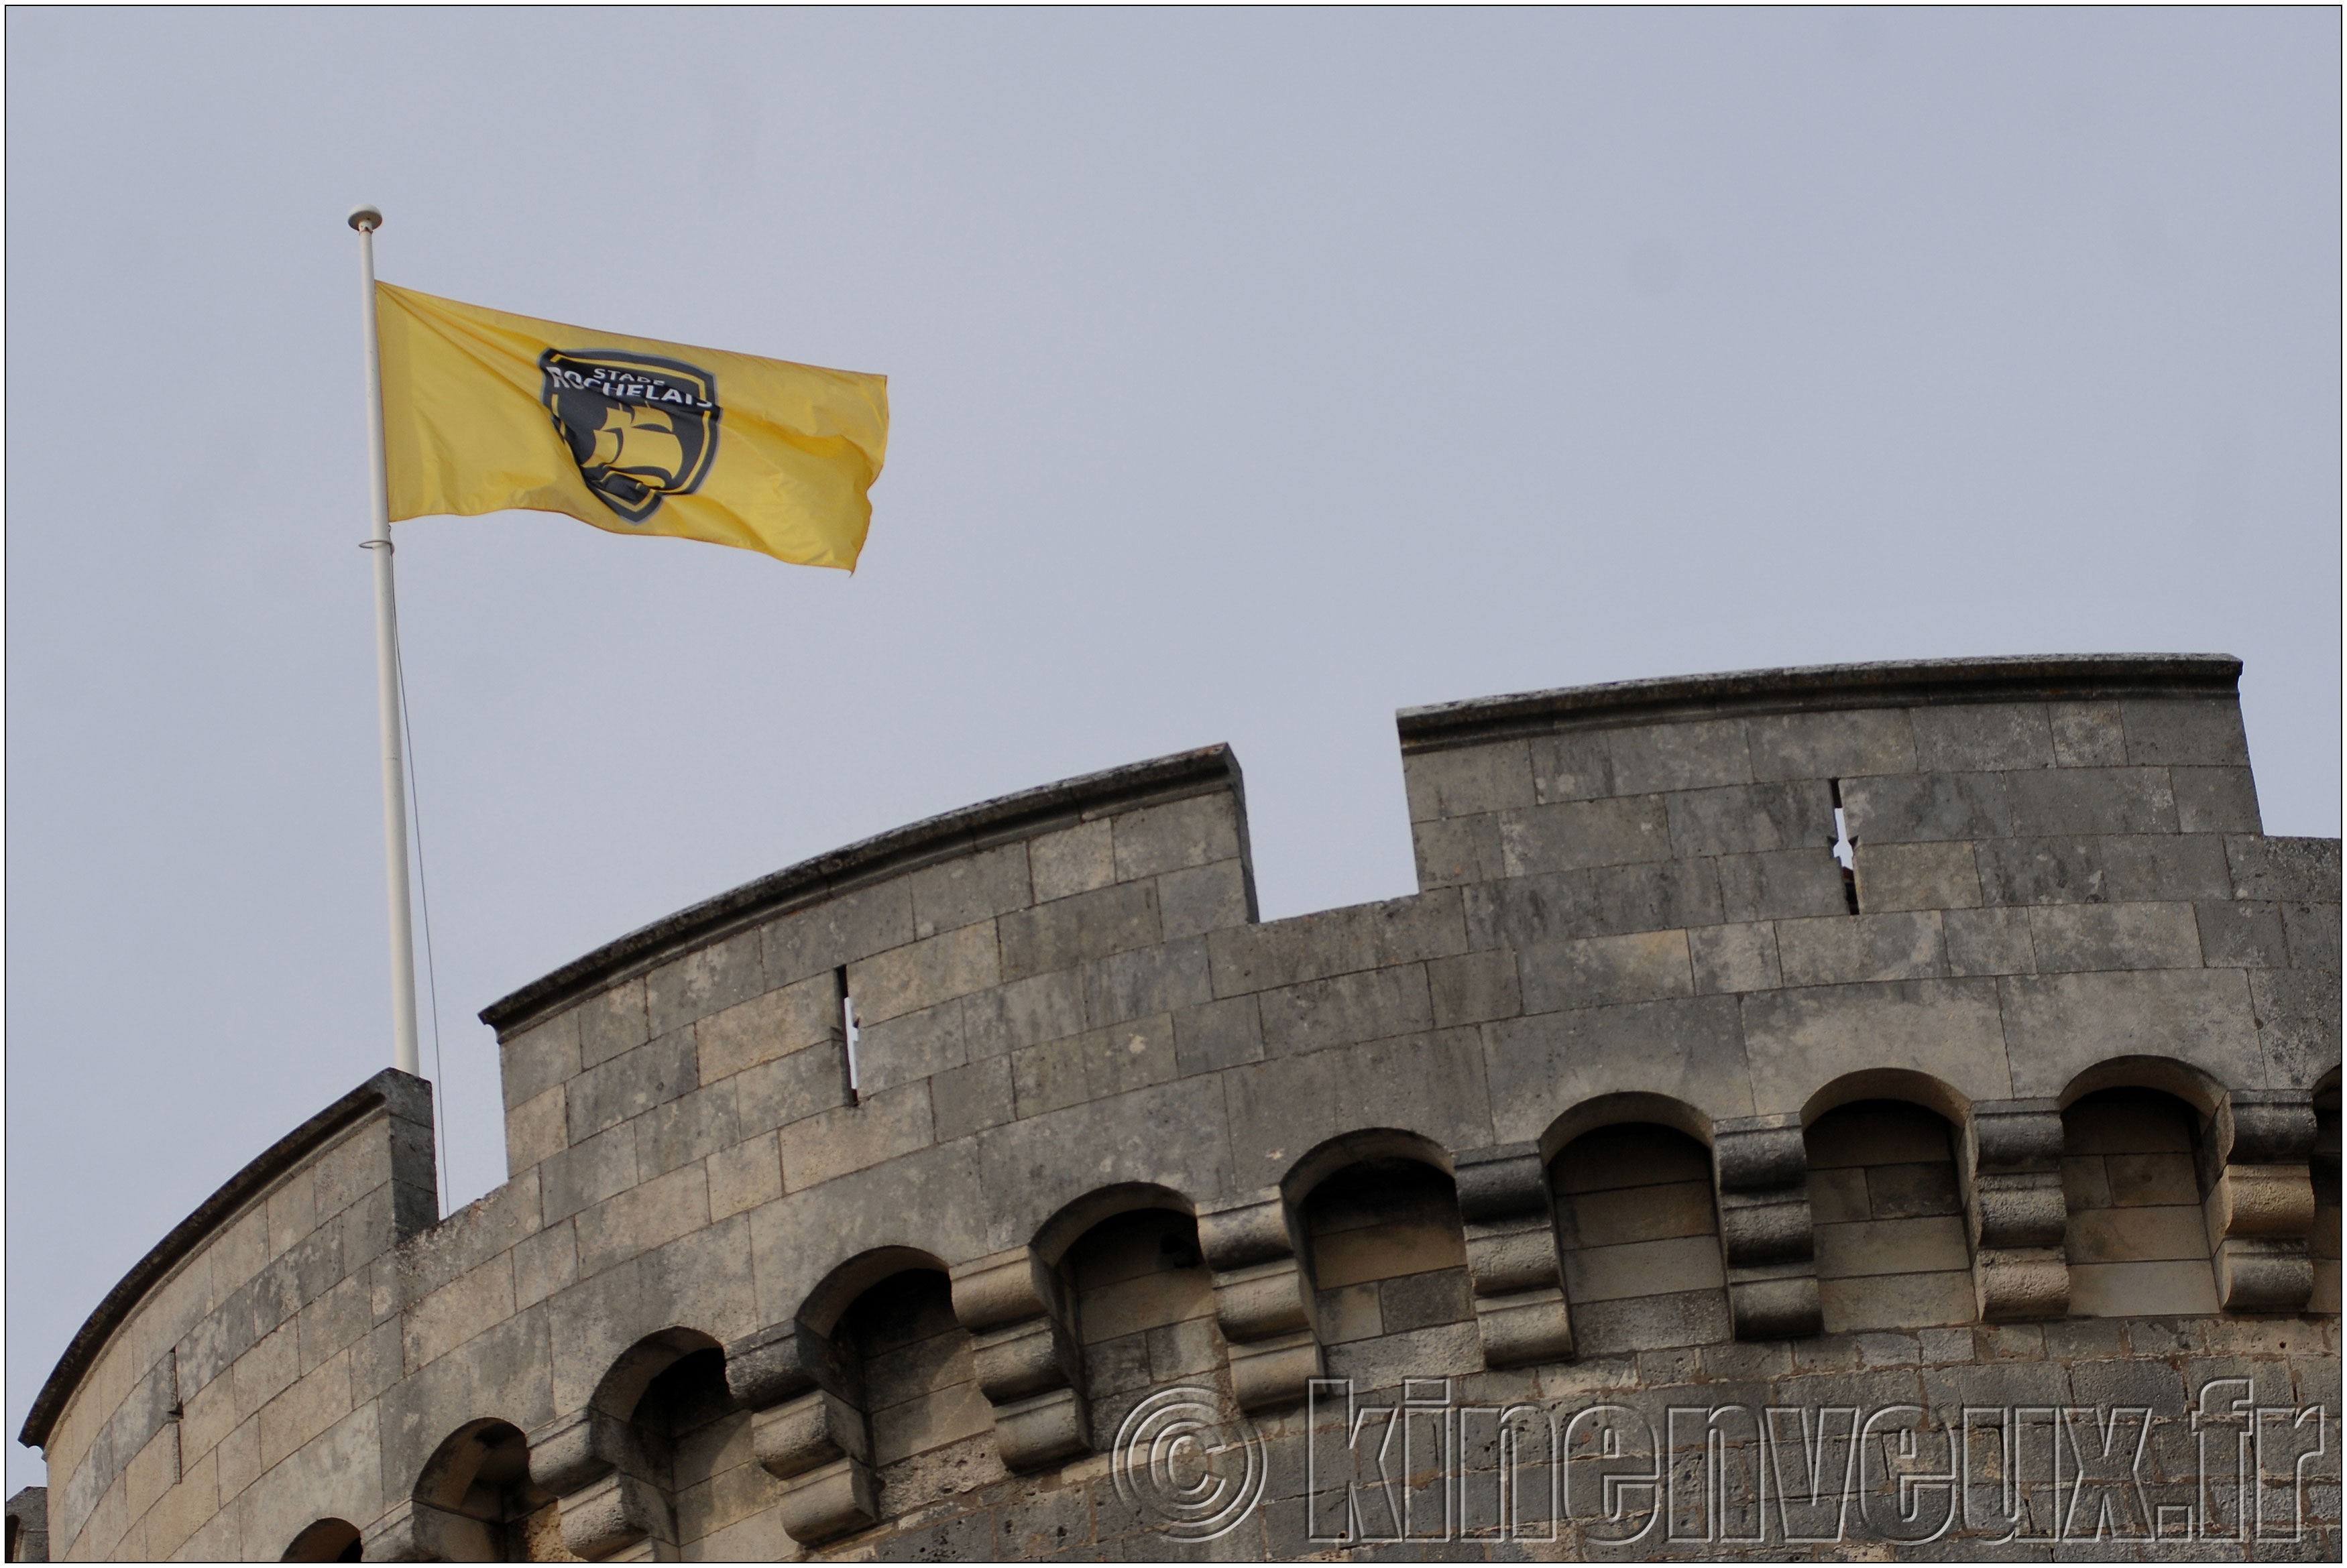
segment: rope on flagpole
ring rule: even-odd
[[[415,833],[415,871],[426,965],[428,1003],[432,1027],[438,1118],[442,1124],[434,1140],[440,1168],[439,1213],[445,1219],[451,1202],[447,1145],[450,1140],[450,1103],[446,1097],[429,905],[425,840],[421,824],[420,788],[417,784],[412,733],[412,716],[407,703],[403,647],[394,627],[394,658],[398,679],[399,708],[408,785],[408,803]]]

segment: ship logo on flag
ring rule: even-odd
[[[721,412],[713,374],[680,361],[615,350],[565,351],[548,348],[538,357],[543,381],[542,399],[589,490],[630,524],[648,521],[668,495],[690,494],[700,485],[716,454]]]

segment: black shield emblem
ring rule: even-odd
[[[540,355],[544,402],[589,487],[625,521],[639,524],[652,516],[667,495],[692,494],[706,474],[716,451],[721,413],[713,374],[681,361],[619,350],[547,351]]]

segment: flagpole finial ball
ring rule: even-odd
[[[371,232],[380,228],[383,222],[383,216],[380,209],[371,204],[361,204],[352,209],[348,216],[348,221],[351,228],[361,232]]]

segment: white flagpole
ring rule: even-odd
[[[388,505],[373,234],[384,220],[379,209],[365,204],[352,210],[347,220],[360,237],[363,285],[363,315],[368,416],[369,483],[374,534],[364,545],[372,555],[375,591],[379,695],[394,1033],[394,1065],[402,1072],[420,1076],[404,772],[393,552]]]

